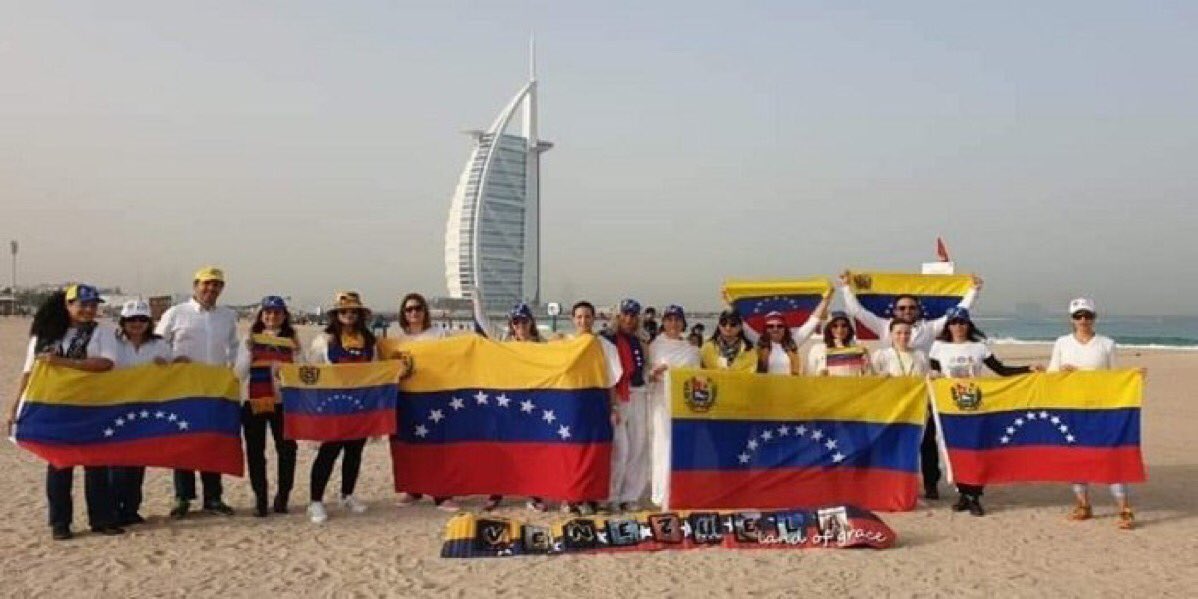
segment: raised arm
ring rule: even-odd
[[[790,331],[795,342],[801,344],[811,337],[812,334],[826,315],[831,296],[831,289],[822,298],[805,323],[798,327],[791,328]]]
[[[850,315],[876,333],[880,337],[884,338],[889,326],[888,319],[883,318],[865,309],[856,297],[851,287],[851,272],[847,270],[840,275],[839,280],[847,311]]]
[[[981,291],[983,280],[976,275],[972,275],[973,285],[966,293],[956,306],[967,309],[971,309]],[[935,319],[929,319],[925,321],[931,328],[934,336],[939,336],[945,328],[947,324],[947,316],[942,316]]]

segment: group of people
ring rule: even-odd
[[[979,377],[986,367],[1001,377],[1046,369],[1040,366],[1006,366],[993,355],[969,312],[983,284],[978,278],[959,304],[937,319],[924,318],[918,296],[896,296],[889,316],[871,313],[854,297],[847,270],[838,281],[847,311],[828,311],[830,296],[825,297],[804,324],[789,328],[782,313],[767,314],[762,335],[749,329],[735,310],[721,312],[716,332],[696,345],[701,330],[687,327],[685,310],[677,304],[664,308],[659,326],[655,314],[632,298],[621,301],[613,324],[596,333],[594,304],[580,300],[570,308],[574,332],[543,338],[530,305],[519,303],[508,313],[505,343],[550,342],[561,337],[595,336],[603,348],[609,379],[613,442],[609,511],[637,510],[646,496],[654,505],[665,503],[669,470],[670,402],[663,375],[671,367],[722,369],[774,375],[843,376],[924,376]],[[151,363],[195,362],[231,367],[242,382],[242,420],[247,468],[258,517],[289,511],[298,446],[283,433],[283,408],[276,381],[279,364],[300,362],[333,364],[384,360],[370,325],[371,312],[356,291],[335,294],[326,328],[303,348],[284,298],[271,295],[262,299],[247,335],[238,335],[238,313],[216,304],[226,284],[222,269],[207,266],[194,273],[192,298],[165,311],[155,327],[147,303],[133,300],[121,306],[116,328],[97,325],[97,307],[103,300],[92,285],[73,285],[49,298],[35,314],[18,397],[25,391],[35,361],[96,373]],[[90,530],[103,535],[123,534],[125,527],[139,523],[145,467],[85,467],[84,484]],[[321,443],[311,468],[307,514],[312,523],[324,523],[330,518],[323,497],[339,457],[342,463],[338,502],[346,514],[359,514],[368,507],[354,495],[367,439]],[[1097,312],[1091,299],[1077,298],[1068,307],[1074,331],[1056,340],[1047,371],[1092,370],[1113,368],[1115,343],[1094,331]],[[51,532],[54,539],[71,539],[73,468],[47,467],[46,484]],[[410,292],[400,303],[398,338],[405,343],[439,339],[452,333],[432,325],[428,303],[422,295]],[[925,498],[938,500],[941,474],[935,421],[928,419],[920,454]],[[187,518],[197,497],[195,472],[175,470],[172,518]],[[231,516],[235,510],[224,502],[221,474],[202,472],[202,511]],[[960,485],[954,509],[982,517],[982,486]],[[1119,526],[1131,529],[1134,520],[1125,484],[1110,486],[1119,507]],[[1084,520],[1093,516],[1086,486],[1077,483],[1071,519]],[[273,499],[268,490],[266,450],[267,428],[277,454],[277,482]],[[881,348],[871,352],[855,340],[854,319],[879,335]],[[602,508],[598,502],[563,503],[563,511],[587,514]],[[433,504],[447,512],[460,509],[453,497],[432,497]],[[822,333],[803,360],[799,349],[822,324]],[[414,505],[422,495],[403,492],[396,501],[400,507]],[[547,511],[545,499],[532,496],[526,503],[531,510]],[[492,494],[482,509],[495,510],[504,498]],[[11,402],[8,415],[10,431],[17,414],[18,402]]]

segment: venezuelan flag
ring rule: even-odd
[[[1146,478],[1140,448],[1140,414],[1142,398],[1142,374],[1132,370],[1035,374],[993,379],[940,379],[932,382],[935,404],[954,481],[969,484],[1032,482],[1058,482],[1127,483],[1142,482]]]
[[[284,364],[280,368],[282,397],[284,409],[284,431],[286,438],[296,440],[329,441],[349,440],[394,434],[396,423],[397,380],[404,365],[395,359],[375,362],[311,365]]]
[[[726,281],[723,287],[724,298],[741,316],[747,326],[759,334],[764,334],[764,319],[767,314],[776,311],[782,314],[788,328],[797,328],[805,323],[823,298],[831,292],[831,288],[827,280],[822,278],[788,281],[744,281],[732,280]]]
[[[968,275],[932,275],[874,272],[854,272],[850,282],[853,291],[862,306],[870,312],[884,318],[891,318],[896,297],[905,294],[915,296],[919,302],[925,319],[938,319],[949,309],[957,305],[973,286],[972,277]],[[879,331],[871,331],[859,321],[855,324],[857,337],[866,340],[878,338]]]
[[[482,494],[532,495],[567,501],[598,500],[608,495],[612,430],[609,413],[609,395],[603,350],[593,336],[550,343],[502,343],[472,335],[403,345],[413,361],[413,374],[401,383],[398,432],[391,440],[396,489],[440,496]]]
[[[38,363],[35,367],[20,406],[15,435],[17,444],[58,467],[75,466],[153,466],[217,472],[239,476],[243,473],[240,427],[239,384],[228,368],[199,364],[148,365],[102,373],[90,373]]]
[[[924,380],[906,377],[780,377],[722,371],[671,369],[672,437],[670,508],[687,509],[781,508],[846,503],[878,510],[908,510],[914,508],[919,481],[918,460],[927,404]]]

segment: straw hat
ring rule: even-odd
[[[356,309],[366,314],[370,314],[370,309],[364,306],[359,293],[354,291],[340,291],[335,294],[334,300],[329,310],[334,311],[349,309]]]

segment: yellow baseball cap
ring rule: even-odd
[[[214,266],[207,266],[197,270],[192,280],[198,282],[215,281],[224,282],[224,274],[222,269]]]

